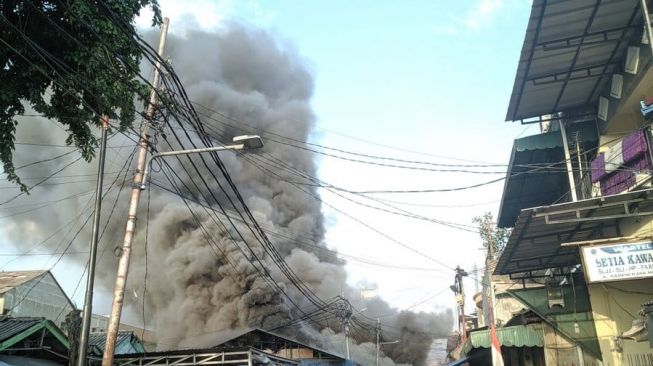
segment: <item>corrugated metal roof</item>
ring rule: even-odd
[[[534,0],[507,113],[506,120],[519,120],[583,108],[595,104],[615,71],[623,69],[622,62],[630,41],[641,36],[642,31],[638,0],[572,0],[566,1]]]
[[[268,331],[258,328],[246,328],[242,330],[234,330],[222,332],[217,334],[215,347],[219,347],[226,343],[245,336],[251,333],[256,333],[277,338],[282,339],[289,343],[294,343],[303,347],[315,350],[329,356],[345,360],[347,358],[332,351],[327,351],[318,347],[304,343],[272,331]]]
[[[35,270],[31,271],[4,271],[0,272],[0,295],[37,277],[49,271],[45,270]]]
[[[618,237],[619,222],[623,217],[625,207],[640,214],[648,214],[653,212],[653,189],[625,193],[554,205],[538,207],[522,210],[506,245],[499,259],[495,274],[508,274],[576,265],[580,263],[578,248],[571,246],[561,246],[562,243],[574,242],[605,238]]]
[[[497,336],[502,346],[509,347],[543,347],[544,343],[544,332],[541,324],[529,324],[527,325],[522,325],[499,328],[496,329]],[[470,332],[470,342],[472,348],[491,348],[490,329]]]
[[[44,318],[6,318],[0,320],[0,351],[10,350],[19,352],[24,351],[31,355],[48,354],[46,357],[39,356],[37,357],[49,359],[53,357],[57,359],[67,359],[65,355],[70,346],[69,342],[65,334],[51,321]],[[42,339],[41,350],[49,349],[44,353],[38,350],[26,350],[22,349],[22,342],[27,339],[31,339],[35,340],[40,338]],[[43,335],[40,330],[43,330]]]
[[[20,318],[18,319],[8,319],[0,320],[0,342],[4,341],[46,320],[43,318]]]
[[[88,342],[89,346],[97,346],[100,350],[104,350],[104,348],[106,341],[106,333],[90,333],[89,336],[89,340]],[[129,331],[119,331],[117,335],[116,344],[118,345],[125,341],[129,341],[133,335],[133,332]]]

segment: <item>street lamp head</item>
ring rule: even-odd
[[[232,141],[238,144],[242,144],[245,149],[249,150],[262,148],[264,145],[262,140],[260,136],[256,135],[242,135],[238,136],[235,136]]]
[[[395,344],[400,342],[400,340],[393,340],[395,341],[384,342],[380,342],[379,345],[386,345]]]

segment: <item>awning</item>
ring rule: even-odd
[[[536,324],[520,325],[500,328],[496,328],[497,335],[502,347],[544,347],[544,334],[542,324]],[[490,329],[470,332],[470,342],[471,348],[491,348]]]
[[[496,329],[497,336],[502,347],[543,347],[544,343],[543,330],[541,324],[531,324],[527,325],[522,325],[500,328]],[[470,332],[471,343],[473,348],[490,348],[491,346],[490,330],[482,330],[484,331]]]
[[[576,0],[568,1],[534,0],[507,113],[506,120],[520,120],[567,111],[572,111],[595,104],[599,96],[610,82],[612,73],[622,68],[621,63],[630,41],[642,35],[642,21],[639,9],[640,0]]]
[[[516,139],[514,142],[498,216],[498,227],[513,227],[520,211],[525,208],[547,205],[562,201],[569,190],[569,183],[567,175],[561,133],[556,131]],[[595,122],[569,124],[567,131],[568,138],[573,141],[572,137],[577,133],[585,151],[592,151],[597,145],[598,135]]]
[[[580,263],[578,248],[571,246],[560,246],[564,243],[616,237],[621,236],[619,225],[621,219],[653,215],[653,189],[644,190],[548,206],[539,207],[522,210],[500,258],[494,273],[501,275],[563,267],[572,266]]]

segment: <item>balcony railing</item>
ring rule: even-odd
[[[642,188],[650,188],[652,167],[650,137],[650,128],[645,128],[637,131],[617,142],[606,151],[599,153],[590,165],[590,174],[592,186],[592,196],[604,196],[617,194]]]

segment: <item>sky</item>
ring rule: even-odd
[[[268,29],[295,46],[311,66],[316,76],[313,104],[317,117],[317,128],[312,140],[319,144],[367,154],[437,163],[460,164],[488,163],[507,164],[515,136],[538,132],[504,120],[530,9],[529,1],[422,1],[302,2],[296,1],[246,2],[226,12],[230,17]],[[356,205],[322,189],[321,194],[325,201],[400,242],[396,243],[329,207],[323,208],[328,220],[327,243],[344,253],[370,257],[379,262],[431,269],[427,271],[396,270],[349,262],[350,284],[377,289],[380,295],[395,306],[427,311],[438,306],[451,306],[454,300],[449,287],[453,282],[452,268],[459,265],[471,272],[474,264],[483,267],[483,253],[478,235],[429,222],[387,214]],[[332,184],[354,190],[418,190],[466,186],[494,179],[502,175],[458,174],[375,167],[322,156],[319,171],[321,179]],[[488,211],[497,214],[503,183],[499,182],[485,188],[446,193],[375,195],[379,198],[415,204],[452,207],[395,206],[423,216],[470,225],[473,217]],[[400,245],[409,246],[435,259],[439,264]],[[420,152],[412,153],[378,145],[384,145]],[[473,291],[475,284],[471,278],[465,285]]]
[[[539,132],[535,128],[504,121],[530,10],[530,2],[523,0],[407,1],[310,1],[160,0],[163,15],[171,18],[170,33],[183,34],[194,27],[218,32],[229,22],[240,22],[272,32],[287,47],[295,47],[315,76],[315,91],[312,103],[318,121],[310,142],[359,153],[440,164],[469,164],[489,163],[503,165],[490,169],[494,174],[478,174],[401,169],[349,162],[325,156],[319,157],[319,177],[328,183],[351,190],[418,190],[463,187],[503,177],[514,139]],[[478,235],[433,222],[389,214],[358,205],[322,188],[320,195],[330,206],[322,207],[327,220],[326,243],[341,253],[412,269],[383,267],[348,261],[349,284],[363,288],[375,288],[382,297],[398,308],[428,311],[453,305],[453,268],[459,265],[470,272],[475,264],[482,268],[484,255]],[[488,211],[497,214],[503,186],[501,181],[480,188],[442,193],[369,194],[415,215],[472,226],[472,218]],[[66,291],[72,292],[79,277],[78,267],[62,266],[54,271]],[[18,259],[4,269],[20,269],[45,265],[34,259]],[[470,299],[477,284],[472,275],[465,283]],[[148,14],[144,14],[137,22],[142,28],[147,26]],[[78,291],[73,300],[82,305],[83,291]],[[351,199],[365,201],[362,197],[345,195]]]

